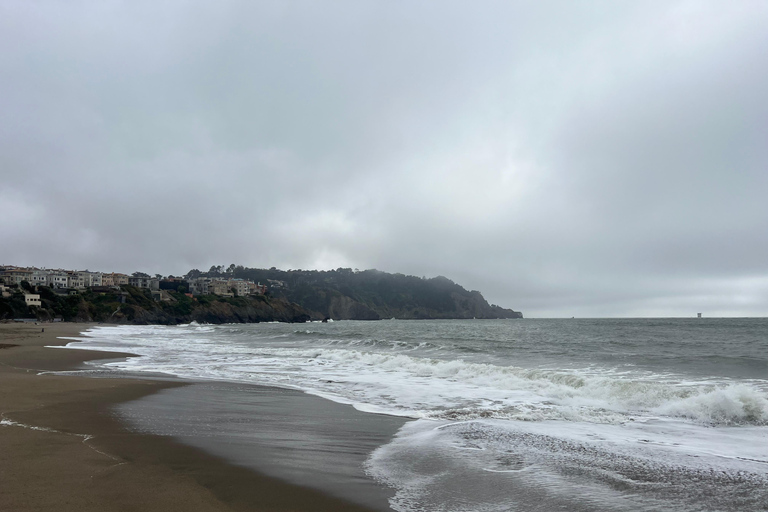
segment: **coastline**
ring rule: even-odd
[[[115,358],[117,354],[82,350],[58,350],[44,347],[68,343],[60,336],[77,336],[93,324],[7,324],[0,324],[0,461],[0,510],[28,511],[39,510],[76,511],[140,510],[144,512],[176,510],[245,511],[339,511],[362,512],[370,509],[345,501],[316,490],[285,482],[227,462],[220,458],[167,437],[131,431],[112,411],[116,405],[148,396],[165,389],[186,386],[186,383],[131,378],[95,378],[46,374],[40,372],[78,369],[87,360]]]

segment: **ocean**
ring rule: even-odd
[[[172,376],[196,382],[193,386],[168,390],[117,411],[135,428],[176,437],[233,460],[291,481],[305,483],[382,510],[415,511],[739,511],[768,510],[768,319],[703,319],[558,319],[337,322],[324,323],[93,327],[67,347],[132,353],[141,356],[96,363],[90,371]]]

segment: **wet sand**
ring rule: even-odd
[[[125,423],[143,432],[171,436],[187,445],[194,446],[237,465],[302,486],[314,488],[342,499],[384,512],[391,512],[389,501],[395,491],[378,483],[365,474],[364,465],[371,453],[379,447],[387,444],[406,422],[405,418],[361,412],[350,406],[294,390],[248,384],[208,381],[169,389],[118,406],[116,412]]]
[[[0,324],[0,483],[0,510],[17,511],[190,511],[364,511],[368,509],[308,488],[287,483],[229,463],[224,460],[164,436],[137,433],[126,428],[113,413],[115,405],[185,384],[175,382],[114,378],[92,378],[46,374],[40,372],[76,369],[88,360],[115,358],[114,353],[48,348],[44,346],[67,344],[59,336],[76,336],[90,326],[82,324],[12,324]]]

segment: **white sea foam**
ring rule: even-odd
[[[724,381],[685,381],[655,374],[633,374],[606,369],[552,370],[420,357],[401,352],[379,352],[351,347],[340,348],[334,343],[308,348],[289,348],[226,342],[209,337],[217,328],[190,324],[182,330],[164,327],[121,327],[114,331],[102,329],[87,344],[74,344],[74,347],[133,352],[147,357],[108,364],[133,371],[163,372],[185,377],[271,384],[301,389],[340,401],[395,414],[440,419],[498,418],[542,421],[549,419],[606,423],[619,423],[638,416],[658,415],[685,418],[709,425],[765,425],[768,421],[768,402],[765,391],[747,384],[735,384]],[[237,328],[227,334],[240,335]]]
[[[340,332],[313,326],[307,330],[283,325],[239,326],[190,325],[177,327],[135,326],[96,328],[70,347],[134,353],[144,357],[106,363],[109,367],[134,371],[161,372],[194,379],[210,379],[272,385],[298,389],[353,406],[360,410],[419,418],[404,427],[393,442],[374,452],[367,466],[371,475],[397,489],[392,507],[403,512],[422,510],[539,510],[542,502],[550,509],[595,510],[749,510],[768,496],[768,381],[687,375],[636,368],[628,362],[618,366],[526,367],[511,356],[496,359],[464,350],[451,352],[451,344],[438,339],[401,338],[373,332]]]
[[[745,424],[764,425],[768,423],[768,400],[764,394],[753,388],[745,385],[731,385],[724,388],[718,388],[681,398],[668,400],[654,409],[656,413],[668,416],[675,416],[689,418],[703,422],[721,425],[741,425]]]
[[[398,490],[392,501],[393,509],[403,512],[430,510],[456,511],[467,510],[539,510],[544,495],[549,506],[565,503],[570,510],[608,510],[613,511],[722,509],[712,506],[714,500],[725,510],[752,510],[768,498],[768,476],[765,465],[768,460],[768,444],[754,446],[754,437],[764,435],[753,427],[743,429],[696,427],[673,421],[656,421],[616,425],[601,425],[548,421],[535,423],[514,421],[482,420],[463,422],[439,422],[422,420],[405,425],[392,442],[376,450],[368,460],[367,471],[372,476]],[[461,488],[461,500],[446,500],[446,489]],[[718,497],[709,496],[716,488]]]

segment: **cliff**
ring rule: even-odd
[[[356,271],[341,268],[332,271],[260,269],[251,269],[232,265],[226,274],[221,271],[204,273],[192,270],[189,274],[217,276],[228,276],[253,280],[269,285],[270,296],[298,304],[310,312],[313,319],[330,318],[334,319],[375,320],[384,318],[411,319],[471,319],[522,318],[522,313],[489,304],[479,291],[469,291],[443,276],[427,279],[400,274],[392,274],[375,270]]]
[[[267,296],[227,297],[208,295],[190,297],[171,289],[162,291],[165,301],[155,301],[148,290],[123,285],[120,290],[104,289],[90,289],[74,295],[59,295],[49,288],[39,287],[42,303],[40,308],[26,306],[22,292],[18,290],[9,298],[0,299],[0,320],[16,318],[35,318],[45,320],[57,317],[72,321],[148,324],[176,324],[194,321],[210,323],[234,323],[275,321],[300,322],[330,318],[337,320],[417,319],[490,319],[523,318],[519,312],[489,304],[479,291],[469,291],[447,278],[441,276],[429,279],[370,270],[360,272],[349,269],[321,271],[249,269],[232,265],[225,273],[222,267],[213,267],[210,272],[190,271],[187,277],[233,277],[258,281],[270,287]]]
[[[40,287],[42,308],[27,308],[21,296],[0,300],[0,320],[15,318],[35,318],[41,320],[49,320],[59,316],[65,321],[171,325],[193,321],[218,324],[225,323],[247,323],[272,321],[291,322],[307,322],[311,316],[305,309],[282,298],[257,297],[223,297],[207,296],[192,298],[180,293],[169,292],[172,301],[156,302],[147,291],[129,286],[121,286],[121,292],[97,293],[90,290],[76,295],[62,296],[45,287]]]

